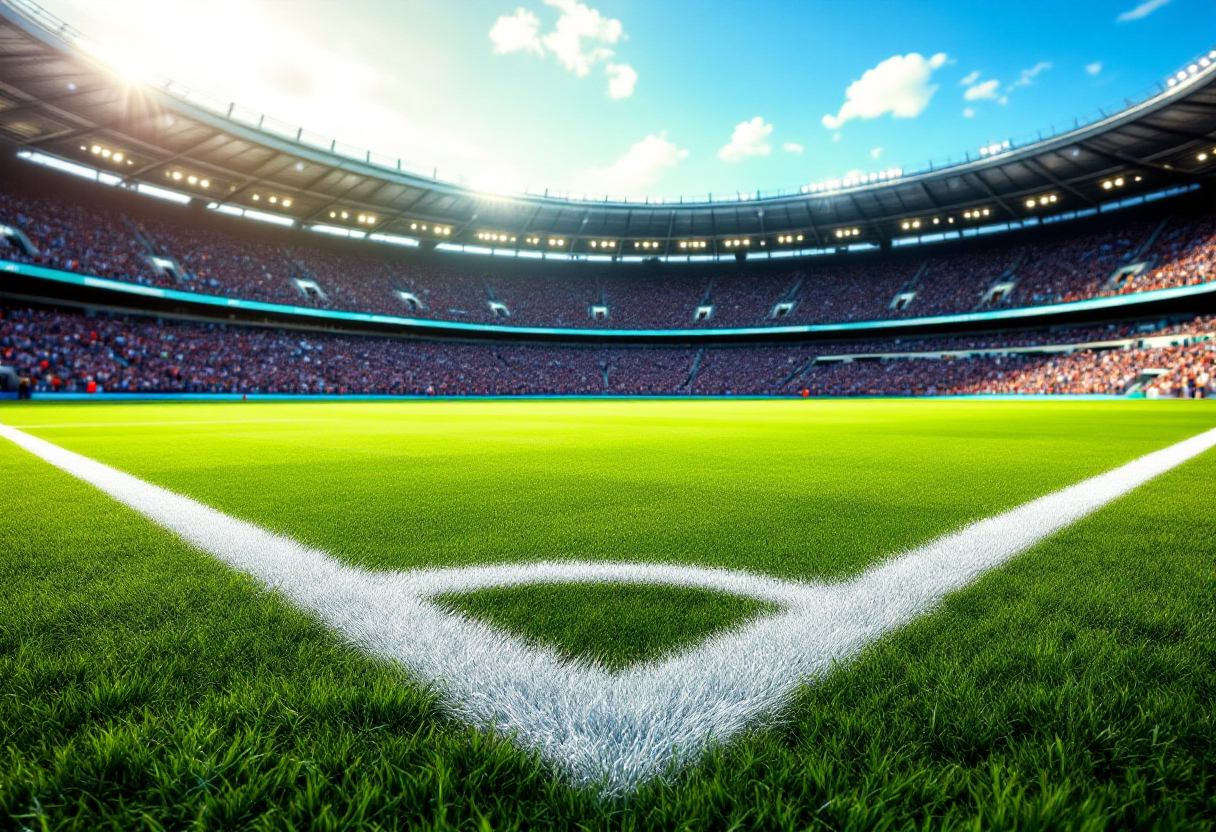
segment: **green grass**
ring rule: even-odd
[[[443,607],[491,623],[531,641],[549,645],[569,659],[588,660],[613,670],[660,657],[778,607],[754,599],[701,589],[633,584],[575,584],[562,586],[540,585],[492,588],[466,593],[440,596],[438,600]]]
[[[456,722],[397,669],[369,659],[296,610],[104,496],[12,446],[0,447],[0,826],[56,829],[623,828],[1216,828],[1216,454],[1210,452],[1138,490],[948,599],[935,613],[889,636],[800,695],[782,721],[714,751],[671,783],[653,783],[624,802],[608,803],[562,786],[536,758]],[[426,402],[403,405],[3,407],[0,418],[54,441],[375,568],[570,557],[692,562],[802,578],[844,575],[908,546],[1216,425],[1216,409],[1203,403]],[[579,655],[603,655],[637,609],[606,610],[601,636],[568,628],[604,599],[575,603],[568,588],[499,605],[494,617],[547,609],[546,623],[518,625]],[[638,643],[672,644],[645,630]]]
[[[264,404],[11,407],[0,411],[3,420],[69,448],[369,567],[384,568],[578,558],[691,563],[744,569],[793,578],[833,577],[856,571],[890,553],[1088,477],[1216,424],[1216,410],[1166,402],[1048,402],[556,401],[528,402],[431,401],[408,404]]]

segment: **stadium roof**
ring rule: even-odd
[[[125,79],[90,53],[88,41],[28,0],[0,0],[0,136],[27,152],[101,169],[108,183],[188,194],[215,209],[342,233],[376,233],[437,243],[593,257],[716,256],[747,252],[789,252],[883,245],[998,225],[1023,224],[1211,179],[1216,170],[1216,50],[1199,58],[1162,84],[1156,93],[1098,121],[1024,145],[994,144],[953,166],[803,187],[793,193],[738,195],[719,201],[610,202],[560,196],[487,194],[413,170],[400,161],[341,144],[229,103],[214,101],[170,81]]]

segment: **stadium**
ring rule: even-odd
[[[0,0],[0,588],[0,815],[9,829],[406,829],[1213,828],[1216,824],[1216,408],[1216,48],[1172,34],[1211,9],[1153,0],[1127,10],[1078,4],[1093,36],[1061,23],[1057,47],[1081,52],[1134,26],[1164,26],[1075,73],[1101,86],[1058,93],[1057,112],[1118,90],[1122,103],[1044,130],[1016,101],[1064,64],[1041,61],[1004,86],[944,52],[876,60],[860,43],[837,44],[846,103],[816,125],[819,156],[873,165],[788,186],[820,161],[755,117],[703,162],[658,131],[617,162],[549,188],[518,187],[369,148],[149,69],[60,13],[132,30],[138,5]],[[502,83],[608,83],[602,103],[562,109],[572,155],[609,138],[632,104],[678,116],[692,93],[674,86],[646,104],[640,43],[665,27],[632,1],[453,6],[306,4],[318,30],[348,25],[365,41],[315,58],[335,75],[364,51],[469,93],[449,61],[467,28]],[[172,24],[194,22],[216,83],[251,73],[205,26],[268,50],[299,21],[262,16],[274,3],[173,1]],[[951,157],[901,168],[859,131],[879,129],[892,148],[948,97],[967,107],[915,140]],[[385,104],[338,87],[330,112],[291,69],[273,77],[334,130]],[[480,128],[509,147],[548,128],[519,100],[516,114],[483,103]],[[688,193],[659,196],[659,179],[629,181],[628,158],[654,149]],[[986,106],[1022,135],[956,147]],[[911,73],[899,103],[875,110],[864,93],[897,70]],[[778,32],[755,72],[789,71]],[[398,44],[377,54],[372,10]],[[829,4],[774,12],[833,15]]]

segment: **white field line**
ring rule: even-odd
[[[775,716],[801,686],[889,631],[932,609],[943,597],[1065,527],[1160,474],[1216,445],[1215,429],[937,539],[837,584],[800,583],[731,571],[667,565],[572,562],[372,573],[12,428],[0,425],[1,435],[52,464],[93,485],[207,553],[273,587],[368,652],[398,662],[425,683],[434,686],[455,716],[501,732],[525,749],[536,750],[572,783],[619,795],[694,758],[705,749]],[[598,667],[561,660],[554,651],[530,645],[479,622],[440,609],[430,600],[435,594],[493,586],[575,581],[643,582],[704,587],[777,602],[784,610],[709,639],[695,649],[613,674]]]

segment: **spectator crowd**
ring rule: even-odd
[[[109,316],[0,304],[0,363],[31,379],[35,392],[142,392],[447,395],[801,395],[1122,394],[1138,386],[1152,396],[1206,397],[1216,393],[1216,340],[1207,340],[1216,329],[1215,317],[1204,317],[1133,332],[1125,326],[997,336],[735,347],[580,347],[480,344],[339,335],[115,315]],[[1068,344],[1069,350],[988,355],[973,351]],[[848,361],[821,360],[829,356],[871,356]]]
[[[592,328],[685,328],[827,323],[969,312],[989,306],[1026,306],[1202,283],[1216,278],[1216,215],[1167,219],[1165,223],[1113,218],[1104,229],[1044,238],[1031,244],[998,244],[985,251],[856,261],[838,256],[795,268],[778,269],[773,263],[609,267],[585,262],[569,269],[550,263],[534,269],[524,259],[484,266],[489,258],[449,257],[443,265],[387,244],[324,239],[306,231],[256,227],[250,222],[175,207],[156,213],[136,204],[102,200],[87,205],[44,194],[9,189],[0,192],[0,222],[25,233],[34,249],[0,244],[2,258],[132,282],[269,302],[406,316],[514,325]],[[1144,263],[1135,274],[1112,281],[1116,269]],[[1004,283],[1012,286],[994,299],[991,289]],[[153,257],[176,264],[170,271],[156,264]],[[592,307],[606,307],[607,315],[593,316]],[[912,297],[907,303],[894,304],[897,295]],[[701,306],[713,309],[698,319]]]

